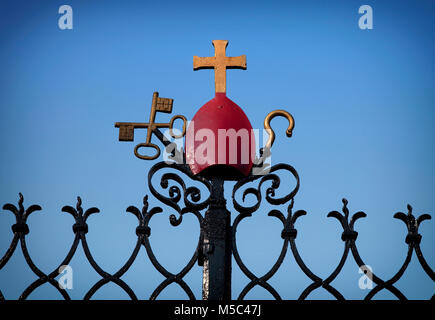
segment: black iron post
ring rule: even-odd
[[[203,300],[231,300],[231,260],[232,256],[230,212],[226,208],[226,201],[224,197],[224,178],[220,177],[214,177],[211,181],[212,186],[210,203],[208,209],[205,214],[202,227],[203,244],[202,248],[203,280]]]

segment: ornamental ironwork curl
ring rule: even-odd
[[[195,300],[195,296],[189,286],[184,282],[183,277],[191,270],[198,258],[198,247],[185,267],[178,274],[172,274],[159,263],[155,256],[150,244],[149,238],[151,234],[149,223],[153,216],[163,211],[159,206],[149,209],[148,196],[144,196],[142,211],[134,206],[129,206],[126,211],[135,215],[138,220],[138,224],[136,228],[137,242],[127,262],[115,273],[111,274],[103,270],[95,260],[87,243],[86,236],[88,229],[87,219],[93,214],[99,212],[98,208],[92,207],[83,212],[82,201],[78,196],[76,207],[64,206],[61,211],[71,214],[75,220],[72,229],[75,234],[72,246],[66,256],[58,266],[48,275],[42,272],[34,263],[27,249],[25,236],[29,233],[29,228],[26,222],[27,218],[31,213],[43,209],[38,205],[33,205],[25,210],[23,205],[24,199],[20,192],[19,207],[9,204],[4,205],[3,209],[11,211],[16,217],[17,223],[11,227],[14,235],[10,245],[0,261],[0,270],[5,266],[17,248],[18,241],[22,242],[21,247],[26,263],[38,278],[26,288],[20,296],[18,300],[25,300],[36,289],[46,283],[52,285],[62,296],[66,301],[71,299],[66,289],[61,288],[55,279],[61,272],[61,266],[68,265],[72,259],[81,241],[84,253],[90,265],[102,277],[87,292],[83,299],[90,300],[96,292],[107,283],[112,282],[118,286],[133,300],[139,299],[128,284],[120,278],[130,269],[143,245],[153,266],[166,278],[152,293],[149,299],[154,300],[170,283],[177,283],[186,293],[190,299]],[[182,209],[182,214],[192,212],[197,218],[201,225],[202,217],[198,211],[189,209]],[[6,299],[0,289],[0,300]]]
[[[261,178],[257,188],[248,187],[243,193],[243,202],[246,195],[251,194],[256,197],[256,203],[249,207],[241,205],[236,199],[235,195],[238,190],[260,177],[249,177],[237,183],[233,190],[233,202],[235,209],[239,212],[234,221],[232,228],[232,234],[233,256],[240,269],[251,280],[240,292],[238,299],[243,300],[249,291],[258,285],[264,288],[277,300],[281,300],[281,295],[267,282],[281,266],[287,254],[289,246],[297,264],[304,273],[313,282],[303,290],[298,299],[303,301],[316,289],[321,287],[325,289],[337,300],[345,300],[344,296],[335,288],[331,284],[341,271],[347,259],[350,251],[359,268],[366,273],[370,272],[371,280],[377,285],[367,293],[364,299],[369,301],[379,292],[384,289],[388,290],[400,300],[407,300],[406,296],[394,285],[403,275],[411,260],[413,251],[415,250],[418,260],[423,269],[430,278],[435,282],[435,274],[423,256],[420,246],[422,235],[418,233],[418,228],[423,221],[431,219],[430,215],[424,214],[415,219],[412,213],[412,207],[408,204],[408,214],[398,212],[393,216],[406,224],[408,231],[405,241],[408,245],[408,251],[404,262],[399,270],[393,277],[386,281],[382,280],[371,271],[366,269],[365,264],[359,254],[356,243],[358,233],[354,228],[355,222],[359,219],[367,216],[364,212],[358,211],[349,218],[348,199],[343,199],[342,213],[335,211],[329,212],[328,217],[333,217],[339,221],[343,229],[341,238],[344,243],[344,251],[337,266],[329,276],[323,279],[312,272],[304,262],[299,254],[296,244],[297,229],[295,227],[295,223],[298,218],[307,214],[305,210],[299,210],[293,213],[294,199],[299,187],[299,178],[293,167],[286,165],[278,165],[271,168],[271,173]],[[287,216],[283,214],[281,210],[275,209],[269,211],[268,216],[276,218],[282,223],[283,228],[281,234],[283,244],[278,258],[269,271],[260,277],[256,276],[246,265],[241,258],[238,251],[236,233],[239,225],[243,219],[251,217],[253,212],[257,211],[261,203],[261,186],[267,181],[272,181],[272,185],[267,189],[265,198],[269,204],[278,206],[287,205]],[[278,199],[272,198],[280,185],[280,179],[272,172],[282,169],[290,171],[296,179],[297,183],[295,188],[285,196]],[[435,295],[430,298],[435,299]]]
[[[264,288],[277,300],[281,300],[281,296],[267,281],[278,271],[286,255],[289,241],[292,243],[292,249],[302,270],[313,280],[320,280],[304,264],[298,253],[294,242],[297,232],[293,225],[300,216],[307,214],[304,210],[299,210],[293,213],[294,198],[299,189],[300,182],[298,173],[292,166],[285,164],[279,164],[271,167],[270,173],[264,176],[250,176],[237,182],[233,189],[233,206],[239,213],[234,220],[232,228],[232,245],[234,258],[242,272],[251,280],[242,290],[238,297],[241,301],[251,289],[258,285]],[[283,239],[283,245],[278,258],[269,271],[259,278],[251,271],[242,260],[238,251],[236,234],[238,227],[242,220],[252,216],[253,212],[257,211],[261,204],[262,196],[262,187],[267,181],[271,184],[266,190],[265,198],[268,203],[275,206],[283,205],[288,203],[287,212],[287,217],[279,210],[273,209],[267,215],[276,218],[282,223],[283,227],[281,235]],[[289,190],[284,196],[276,197],[277,190],[280,189],[281,183],[279,176],[275,172],[282,170],[290,172],[296,180],[296,184],[294,188]],[[246,196],[250,194],[255,196],[256,200],[256,204],[249,206],[244,206],[237,201],[236,193],[245,186],[259,179],[258,188],[248,187],[243,191],[242,197],[242,201],[245,201]]]
[[[316,289],[323,288],[336,299],[341,300],[346,298],[331,284],[340,273],[350,254],[360,269],[366,266],[357,249],[358,233],[355,228],[356,221],[366,217],[366,213],[359,211],[351,215],[348,206],[348,201],[344,198],[341,211],[331,211],[327,216],[336,219],[340,224],[342,229],[341,238],[344,243],[343,253],[336,267],[328,277],[322,279],[310,269],[300,256],[296,242],[297,234],[296,221],[308,213],[302,209],[294,211],[295,197],[299,189],[300,182],[298,173],[291,165],[279,164],[272,167],[268,175],[262,176],[250,176],[236,182],[232,190],[233,204],[235,216],[231,228],[232,255],[242,272],[250,280],[237,296],[241,301],[256,286],[261,286],[276,299],[282,299],[277,289],[270,284],[270,280],[282,266],[286,255],[293,255],[298,266],[312,282],[303,290],[297,299],[304,300]],[[143,197],[142,209],[130,205],[126,210],[137,218],[138,224],[135,231],[137,236],[136,244],[129,258],[119,270],[112,274],[103,270],[95,260],[87,243],[88,220],[91,215],[98,213],[100,209],[93,207],[83,210],[81,197],[77,198],[76,207],[64,206],[61,211],[71,214],[74,219],[72,230],[75,235],[72,245],[61,263],[51,272],[47,274],[35,265],[27,248],[26,236],[29,232],[27,218],[32,213],[43,209],[38,205],[32,205],[25,209],[23,195],[19,194],[18,206],[6,203],[2,208],[13,213],[17,222],[11,226],[13,234],[10,245],[0,260],[0,271],[4,268],[20,244],[26,263],[37,277],[22,293],[18,299],[27,299],[34,290],[47,283],[55,288],[65,300],[71,299],[67,291],[61,288],[56,280],[60,273],[60,267],[69,264],[81,244],[88,262],[101,278],[85,293],[84,300],[91,299],[97,291],[109,282],[116,284],[133,300],[139,299],[129,285],[121,277],[130,269],[143,245],[151,264],[165,279],[151,292],[150,300],[157,299],[161,292],[172,283],[178,284],[190,300],[197,299],[184,278],[201,258],[203,247],[203,235],[204,219],[201,210],[212,207],[213,182],[199,176],[193,176],[187,165],[173,164],[161,162],[153,166],[148,175],[149,190],[155,198],[176,211],[178,218],[173,214],[169,214],[169,223],[174,226],[180,226],[184,214],[193,214],[201,227],[201,231],[196,248],[187,264],[177,273],[170,273],[157,259],[150,243],[151,230],[150,221],[155,215],[165,212],[161,207],[149,207],[148,196]],[[259,210],[263,200],[273,207],[268,213],[269,216],[280,221],[282,226],[281,232],[282,244],[279,256],[270,269],[263,276],[257,276],[246,265],[240,257],[237,245],[237,230],[240,224]],[[371,300],[382,290],[387,290],[400,300],[408,299],[396,285],[397,281],[402,278],[409,265],[414,252],[420,265],[431,280],[435,282],[435,273],[426,260],[420,247],[422,236],[418,231],[422,222],[432,218],[427,213],[417,217],[413,215],[413,208],[408,204],[408,213],[398,212],[393,217],[403,221],[407,229],[405,241],[408,246],[407,254],[403,263],[395,274],[387,281],[370,272],[374,287],[370,289],[364,299]],[[291,174],[295,180],[294,186],[281,182],[280,173],[284,171]],[[188,185],[184,177],[203,185],[204,190]],[[159,192],[153,183],[157,181],[160,176],[159,185],[164,192]],[[254,203],[248,204],[245,198],[253,195]],[[0,287],[0,300],[5,300],[4,295]],[[202,191],[208,191],[211,195],[203,195]],[[167,172],[163,170],[171,170],[179,173]]]
[[[151,262],[157,271],[165,277],[165,280],[160,283],[152,293],[149,300],[155,300],[164,289],[171,284],[174,283],[178,284],[185,293],[186,293],[190,300],[195,300],[195,297],[191,289],[183,279],[183,278],[193,267],[198,258],[198,249],[201,243],[201,238],[198,239],[198,244],[190,260],[182,270],[176,274],[170,272],[159,262],[154,253],[149,240],[151,232],[151,228],[149,226],[150,221],[155,214],[163,212],[162,208],[156,207],[148,211],[148,197],[144,197],[143,203],[144,203],[142,210],[139,210],[137,207],[131,206],[127,208],[127,212],[134,214],[137,218],[139,222],[136,232],[138,236],[138,247],[141,243],[145,247],[147,254]],[[173,226],[177,226],[181,224],[182,219],[181,218],[183,214],[191,212],[198,220],[200,226],[202,222],[202,216],[199,211],[191,208],[183,208],[180,212],[180,217],[177,221],[172,215],[170,221]]]

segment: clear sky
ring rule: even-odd
[[[406,227],[392,215],[412,204],[416,215],[424,213],[435,214],[435,77],[435,2],[429,0],[407,1],[194,1],[107,1],[90,0],[40,1],[0,0],[0,151],[0,204],[18,202],[18,191],[23,193],[26,206],[36,203],[44,208],[29,217],[28,249],[36,264],[47,274],[63,260],[73,240],[72,217],[60,211],[63,205],[75,205],[77,195],[82,196],[84,209],[96,205],[102,212],[89,218],[88,243],[96,260],[107,272],[115,272],[127,260],[135,245],[136,218],[124,211],[130,205],[140,206],[142,198],[148,192],[146,176],[153,163],[134,158],[133,143],[119,143],[115,121],[147,122],[153,90],[174,100],[174,114],[183,114],[190,120],[197,110],[214,96],[213,72],[209,70],[193,71],[191,57],[213,55],[212,39],[228,39],[227,56],[247,55],[248,70],[229,70],[227,74],[227,93],[246,113],[254,128],[260,128],[267,113],[280,107],[294,115],[296,125],[292,139],[285,137],[286,120],[273,121],[277,137],[273,150],[272,163],[286,162],[294,166],[301,177],[301,188],[295,200],[295,209],[305,209],[309,214],[297,221],[299,251],[308,266],[320,277],[326,278],[339,262],[342,253],[341,228],[338,221],[325,217],[330,210],[340,210],[342,196],[348,199],[351,213],[362,210],[369,216],[357,222],[358,245],[362,258],[381,279],[387,280],[398,271],[406,255]],[[240,226],[238,235],[241,255],[258,276],[267,272],[279,253],[281,228],[276,219],[268,217],[264,208]],[[193,217],[187,217],[179,227],[172,227],[167,220],[172,211],[165,207],[165,211],[153,220],[151,242],[158,258],[170,271],[178,272],[192,255],[200,229]],[[35,278],[18,249],[10,262],[0,273],[0,289],[7,299],[15,299]],[[123,278],[140,298],[147,298],[164,278],[151,266],[143,247],[134,265]],[[280,270],[270,282],[285,299],[295,299],[310,282],[288,255]],[[418,264],[414,255],[411,265],[397,286],[409,298],[429,299],[435,292],[434,284]],[[74,289],[68,293],[79,300],[100,277],[88,265],[80,248],[71,264],[74,271]],[[355,262],[349,258],[341,275],[332,283],[346,298],[360,299],[368,293],[358,287],[359,272]],[[435,268],[435,226],[433,220],[421,224],[421,247],[429,264]],[[13,214],[3,211],[0,215],[0,256],[5,252],[12,237]],[[373,30],[360,30],[358,8],[365,3],[373,7]],[[67,3],[73,8],[73,30],[60,30],[58,8]],[[201,268],[196,266],[185,278],[198,299],[201,295]],[[124,299],[128,296],[114,284],[107,284],[94,298]],[[248,280],[234,263],[233,268],[233,298],[237,297]],[[35,291],[29,298],[56,299],[61,295],[48,284]],[[159,298],[186,298],[184,292],[176,285],[170,285]],[[246,298],[269,299],[271,295],[257,286]],[[332,298],[324,289],[317,289],[308,298]],[[135,143],[143,142],[146,132],[136,132]],[[375,298],[393,298],[389,291],[382,291]],[[169,121],[170,115],[158,114],[158,121]]]

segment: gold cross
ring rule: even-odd
[[[153,97],[149,123],[120,122],[115,122],[115,127],[120,129],[119,132],[119,141],[134,141],[134,129],[140,129],[142,128],[147,129],[147,137],[146,142],[136,145],[134,152],[138,158],[146,160],[152,160],[157,158],[160,154],[160,148],[156,145],[151,143],[151,134],[159,128],[169,128],[170,135],[174,138],[180,138],[184,136],[186,128],[186,123],[187,121],[185,117],[181,115],[176,115],[172,117],[169,123],[155,123],[156,112],[172,113],[173,99],[165,98],[160,98],[158,92],[154,92]],[[175,135],[172,130],[175,119],[183,119],[183,130],[181,135]],[[148,156],[138,153],[138,149],[142,147],[150,147],[155,149],[156,153],[152,156]]]
[[[246,62],[246,55],[242,55],[237,57],[227,57],[225,52],[228,44],[228,40],[213,40],[212,43],[215,49],[215,57],[203,57],[193,56],[193,64],[194,70],[205,69],[215,69],[215,93],[226,93],[226,69],[242,69],[246,70],[247,65]]]

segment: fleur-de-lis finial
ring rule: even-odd
[[[148,199],[148,194],[143,199],[143,206],[141,210],[134,206],[129,206],[126,211],[135,215],[138,220],[139,224],[136,229],[136,233],[139,238],[144,236],[149,237],[151,232],[151,230],[148,223],[152,216],[163,211],[161,207],[155,207],[148,211],[149,206]]]
[[[98,208],[94,207],[92,207],[86,210],[84,214],[83,215],[82,200],[78,195],[77,199],[76,208],[75,208],[71,206],[64,206],[61,211],[64,212],[71,214],[74,218],[76,222],[73,226],[73,229],[74,233],[82,232],[83,233],[87,233],[88,231],[88,226],[86,222],[88,218],[91,214],[98,213],[101,211]]]
[[[12,230],[14,233],[23,234],[25,235],[29,233],[29,229],[27,223],[26,224],[27,219],[32,212],[43,210],[39,205],[31,205],[25,210],[23,205],[24,201],[23,195],[19,192],[18,209],[15,205],[8,203],[3,206],[3,210],[7,210],[11,212],[15,215],[16,219],[16,224],[12,225]]]
[[[365,213],[361,211],[354,213],[349,222],[349,210],[347,206],[349,201],[344,197],[342,200],[343,205],[342,210],[343,214],[337,211],[332,211],[328,213],[327,217],[334,217],[339,221],[342,226],[343,230],[342,237],[341,237],[343,241],[355,241],[359,233],[354,230],[354,225],[357,220],[361,218],[366,217]]]
[[[418,232],[419,227],[421,223],[426,220],[430,220],[431,216],[428,214],[422,214],[416,219],[412,212],[413,210],[412,206],[407,204],[408,213],[406,214],[402,212],[398,212],[394,214],[394,218],[398,219],[402,221],[406,224],[408,231],[407,236],[405,240],[408,245],[415,245],[420,243],[422,236]]]

